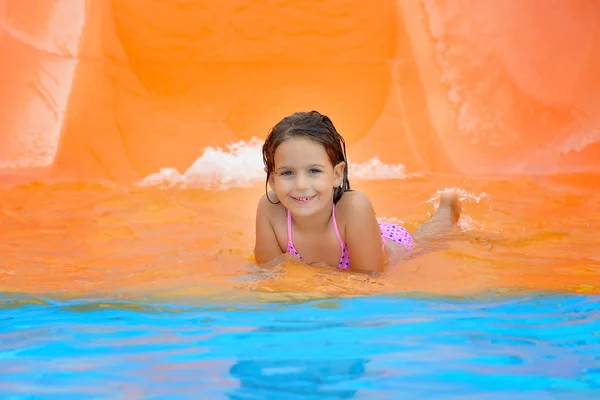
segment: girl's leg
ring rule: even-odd
[[[413,235],[413,239],[418,243],[421,243],[433,240],[444,234],[449,233],[456,227],[456,224],[459,219],[462,209],[460,201],[456,192],[452,190],[446,190],[440,194],[440,203],[435,215],[421,225]]]

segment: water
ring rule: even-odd
[[[133,303],[114,301],[24,301],[18,296],[3,297],[0,337],[0,394],[5,397],[26,395],[30,398],[113,398],[316,399],[481,398],[594,399],[600,392],[600,298],[547,294],[500,300],[414,298],[381,296],[282,303],[206,304],[202,305]]]
[[[434,210],[437,191],[445,187],[459,188],[464,202],[461,233],[447,239],[430,252],[392,265],[384,275],[372,277],[286,261],[271,269],[258,269],[252,262],[254,210],[262,185],[223,190],[135,188],[86,183],[29,183],[0,187],[3,202],[0,208],[0,398],[89,399],[118,398],[307,399],[597,399],[600,395],[600,276],[598,249],[599,197],[591,176],[568,175],[513,179],[465,179],[461,177],[416,177],[408,180],[358,182],[353,186],[368,193],[380,217],[400,221],[411,231]]]

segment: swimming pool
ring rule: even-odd
[[[24,296],[3,296],[1,304],[0,359],[0,395],[4,398],[101,398],[326,399],[472,398],[477,399],[594,399],[600,392],[600,298],[585,296],[539,294],[506,299],[448,299],[399,296],[377,296],[302,302],[189,304],[136,303],[113,300],[62,301],[37,299]]]

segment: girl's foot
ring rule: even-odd
[[[440,203],[435,215],[425,222],[418,228],[413,237],[418,242],[420,242],[432,240],[444,234],[451,232],[455,227],[460,217],[462,207],[457,192],[453,190],[444,190],[440,196]]]

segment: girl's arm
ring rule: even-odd
[[[263,195],[260,200],[258,205],[256,217],[256,228],[254,254],[258,264],[263,264],[268,262],[283,254],[270,221],[270,216],[273,210],[273,206],[268,200],[265,194]]]
[[[351,269],[362,272],[379,272],[383,270],[384,266],[384,257],[382,247],[382,238],[380,228],[377,221],[374,209],[369,199],[362,192],[346,192],[340,202],[345,200],[344,205],[346,226],[345,229],[345,240],[348,247]]]

